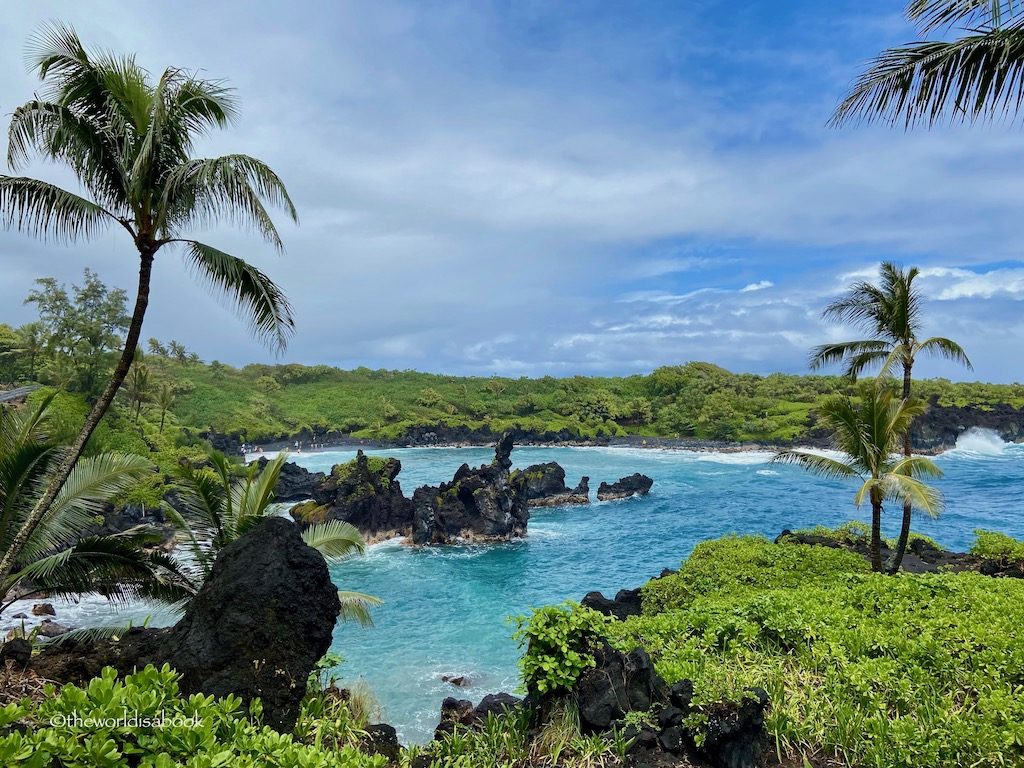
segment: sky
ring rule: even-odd
[[[867,61],[885,47],[915,39],[898,0],[746,0],[676,0],[665,2],[298,0],[135,2],[6,0],[0,13],[0,113],[4,119],[39,86],[24,64],[26,39],[50,19],[71,23],[89,47],[134,53],[155,74],[172,64],[231,82],[243,107],[238,124],[201,142],[200,155],[246,152],[267,161],[283,178],[300,212],[298,227],[278,217],[287,252],[279,255],[250,232],[221,228],[201,234],[204,240],[255,263],[283,287],[294,305],[297,331],[280,356],[251,338],[244,323],[189,275],[178,253],[159,252],[144,336],[179,340],[204,358],[234,364],[284,362],[506,376],[629,374],[698,359],[753,373],[805,372],[809,348],[853,333],[821,321],[821,309],[853,280],[872,278],[883,259],[921,267],[928,333],[960,340],[976,365],[971,373],[942,360],[920,364],[920,374],[1001,382],[1024,381],[1024,258],[1020,238],[1024,214],[1024,132],[1006,124],[902,132],[882,127],[827,128],[829,114]],[[22,300],[40,276],[75,282],[89,265],[110,285],[133,288],[138,257],[122,231],[67,247],[0,230],[0,322],[19,324],[34,318]],[[67,170],[40,164],[30,174],[73,186]]]

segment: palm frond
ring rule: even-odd
[[[1005,23],[1013,23],[1020,15],[1024,4],[1019,0],[911,0],[906,11],[908,17],[923,35],[957,26],[964,29],[999,28]]]
[[[799,450],[785,450],[777,453],[772,459],[772,463],[783,463],[796,464],[818,475],[829,478],[847,479],[860,477],[860,474],[855,467],[850,464],[822,455]]]
[[[0,220],[6,228],[14,228],[44,240],[53,239],[62,242],[71,242],[81,239],[88,239],[102,232],[114,217],[97,204],[49,183],[30,178],[0,175]]]
[[[967,122],[1011,116],[1019,110],[1024,93],[1024,29],[1018,22],[1011,26],[966,36],[951,42],[940,41],[920,42],[884,51],[856,82],[850,93],[837,108],[830,121],[832,125],[879,120],[890,125],[903,124],[907,129],[916,125],[933,126],[948,116],[949,122]]]
[[[943,500],[939,491],[908,475],[890,473],[879,479],[879,485],[885,498],[901,502],[909,502],[914,509],[924,512],[931,517],[936,517],[941,513],[943,506]]]
[[[355,621],[363,627],[369,627],[373,625],[372,616],[369,609],[373,606],[381,605],[383,601],[378,598],[362,593],[350,591],[338,591],[341,608],[338,618],[343,621]]]
[[[941,337],[932,337],[918,344],[918,350],[933,355],[959,363],[969,370],[973,370],[973,366],[964,349],[957,343],[947,338]]]
[[[889,344],[883,340],[873,339],[832,343],[818,346],[813,349],[809,361],[809,365],[812,370],[839,363],[852,358],[862,356],[876,356],[885,352]]]
[[[931,477],[940,478],[944,474],[940,467],[931,460],[925,457],[916,456],[902,458],[893,465],[890,472],[894,474],[904,475],[912,478]]]
[[[290,304],[282,291],[268,276],[243,260],[212,247],[195,241],[184,241],[186,245],[186,258],[196,274],[205,280],[217,291],[229,297],[249,323],[257,336],[278,349],[283,349],[287,343],[287,337],[294,331],[294,321]]]
[[[345,558],[354,554],[362,554],[365,550],[365,542],[358,529],[346,522],[338,520],[333,520],[313,525],[306,528],[301,534],[304,542],[309,546],[317,550],[327,559]]]

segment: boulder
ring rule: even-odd
[[[47,638],[53,638],[70,632],[71,628],[48,619],[44,619],[36,628],[36,630],[40,636]]]
[[[262,699],[265,723],[285,733],[293,727],[311,670],[330,646],[340,603],[323,556],[303,543],[297,526],[283,518],[269,517],[220,552],[209,577],[177,624],[167,629],[134,628],[117,639],[83,640],[46,648],[33,659],[33,667],[41,676],[61,682],[85,682],[109,664],[123,674],[150,663],[168,663],[181,674],[181,691],[186,695],[199,692],[221,696],[233,693],[247,702],[256,697]]]
[[[358,528],[363,535],[371,540],[397,535],[409,535],[413,520],[413,503],[403,495],[400,484],[396,479],[401,470],[401,462],[395,458],[367,457],[360,449],[355,459],[347,463],[334,466],[330,474],[317,483],[312,492],[313,501],[293,507],[290,514],[301,523],[313,523],[328,520],[342,520]]]
[[[595,666],[584,671],[578,679],[573,689],[579,708],[580,723],[585,732],[596,733],[604,732],[630,712],[647,712],[654,704],[662,707],[670,703],[670,689],[656,672],[648,655],[643,649],[637,648],[627,654],[613,648],[603,640],[594,653]]]
[[[442,703],[440,721],[435,731],[435,739],[453,731],[457,725],[471,728],[478,727],[487,721],[489,715],[497,716],[513,709],[522,703],[522,699],[507,693],[487,694],[475,707],[469,700],[446,697]]]
[[[303,467],[289,461],[284,464],[279,475],[275,489],[275,501],[281,502],[296,501],[309,498],[313,495],[314,488],[325,480],[326,476],[323,472],[310,472]],[[266,457],[261,457],[253,463],[259,466],[261,473],[269,462]]]
[[[26,638],[14,638],[0,646],[0,671],[10,662],[16,669],[21,670],[27,667],[31,659],[32,653],[32,645]]]
[[[361,742],[362,750],[368,754],[383,756],[390,763],[398,764],[401,753],[401,746],[398,741],[396,729],[385,723],[367,725],[365,731],[366,735]]]
[[[443,483],[439,487],[425,486],[414,491],[412,536],[414,544],[425,545],[450,543],[458,539],[493,541],[507,540],[525,535],[529,516],[529,506],[520,485],[510,480],[512,437],[507,434],[497,443],[494,462],[474,469],[463,463],[450,483]]]
[[[119,507],[109,504],[105,505],[102,512],[102,522],[89,528],[88,535],[116,535],[130,531],[134,533],[145,534],[145,544],[152,547],[166,549],[173,543],[177,530],[175,525],[167,519],[161,506],[148,507],[141,504],[133,503]],[[180,511],[177,496],[173,491],[165,495],[166,501]]]
[[[569,489],[565,484],[565,471],[556,461],[543,464],[531,465],[524,470],[512,472],[510,480],[520,488],[530,507],[548,507],[589,503],[589,478],[583,477],[579,485],[574,489]]]
[[[630,476],[622,478],[612,484],[601,482],[597,494],[598,500],[603,501],[629,498],[635,495],[643,496],[648,494],[653,484],[653,479],[639,473],[636,473]]]
[[[739,704],[729,704],[712,707],[704,731],[704,738],[697,752],[717,768],[754,768],[759,765],[766,741],[764,725],[769,702],[767,693],[762,689],[757,688],[748,690],[746,698]]]
[[[623,620],[631,616],[637,616],[641,614],[641,592],[638,588],[629,590],[625,589],[621,590],[616,594],[614,599],[608,599],[599,591],[588,592],[580,603],[607,616],[611,616],[618,619]]]
[[[34,604],[31,609],[32,616],[56,616],[56,612],[53,605],[50,603],[41,603],[39,604]]]

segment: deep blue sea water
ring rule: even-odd
[[[372,547],[366,556],[335,565],[331,570],[339,587],[381,596],[385,604],[374,611],[374,628],[343,625],[336,630],[334,648],[346,658],[340,670],[345,682],[366,681],[381,703],[385,720],[395,725],[404,741],[428,740],[437,721],[441,699],[449,695],[477,700],[486,693],[517,688],[519,654],[508,619],[533,607],[581,597],[591,589],[613,594],[620,588],[637,586],[667,567],[677,567],[698,542],[732,532],[777,535],[780,530],[822,524],[832,526],[865,515],[851,506],[855,485],[815,478],[799,468],[769,464],[770,453],[724,454],[613,448],[517,448],[512,456],[517,467],[557,460],[565,469],[570,487],[585,473],[592,486],[640,471],[656,480],[649,497],[577,507],[532,510],[527,540],[505,544],[412,549],[393,541]],[[981,434],[962,441],[960,448],[936,458],[946,476],[938,482],[948,505],[941,518],[917,520],[915,528],[958,550],[970,546],[973,530],[982,526],[1024,538],[1024,446],[1005,446],[993,436]],[[460,464],[480,465],[494,458],[491,450],[475,449],[409,449],[378,452],[401,459],[403,466],[399,479],[407,496],[419,485],[449,480]],[[296,455],[292,459],[312,470],[329,470],[332,465],[353,458],[351,451]],[[457,689],[440,679],[445,674],[467,675],[473,684]],[[892,514],[886,533],[894,536],[897,514]]]
[[[637,586],[667,567],[676,568],[698,542],[732,532],[775,536],[780,530],[821,524],[833,526],[866,514],[853,508],[854,484],[818,479],[795,467],[769,464],[770,453],[701,453],[682,451],[599,448],[517,448],[512,456],[517,467],[554,460],[566,468],[568,486],[587,474],[592,486],[640,471],[656,481],[648,497],[576,507],[532,510],[527,539],[509,544],[413,549],[392,541],[371,547],[365,556],[333,565],[332,574],[339,588],[363,591],[385,600],[374,612],[375,626],[367,629],[347,624],[336,628],[334,648],[346,658],[339,671],[345,684],[365,680],[382,704],[382,719],[395,725],[404,742],[426,741],[436,724],[442,699],[449,695],[477,700],[488,692],[517,689],[519,652],[507,619],[537,606],[581,598],[587,591],[600,590],[611,596],[621,588]],[[990,433],[963,437],[958,448],[935,459],[946,474],[939,482],[947,507],[940,519],[919,519],[914,528],[957,550],[970,547],[974,528],[996,529],[1024,539],[1024,445],[1006,446]],[[412,449],[371,452],[399,457],[404,465],[399,479],[407,496],[419,485],[449,480],[462,462],[478,465],[493,459],[492,449]],[[141,618],[153,609],[135,605],[112,619],[110,607],[99,598],[86,598],[72,606],[58,606],[58,621],[79,627]],[[332,465],[353,458],[353,451],[294,454],[291,459],[310,469],[329,471]],[[467,675],[473,684],[458,689],[440,679],[445,674]],[[896,512],[886,527],[888,535],[895,535]],[[6,617],[30,607],[30,603],[10,609]],[[158,612],[154,625],[173,620]]]

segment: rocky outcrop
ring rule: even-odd
[[[401,462],[395,458],[368,457],[360,450],[353,461],[334,466],[330,474],[322,479],[312,490],[313,501],[298,505],[290,511],[294,519],[302,523],[313,523],[328,520],[342,520],[358,528],[363,535],[370,539],[409,534],[413,520],[413,503],[403,495],[397,476],[401,470]]]
[[[577,488],[571,489],[565,485],[565,471],[556,461],[543,464],[531,465],[525,469],[512,472],[510,481],[519,486],[530,507],[548,507],[589,503],[589,478],[584,476]]]
[[[611,616],[620,620],[641,614],[641,589],[635,589],[623,589],[618,592],[613,599],[606,598],[600,591],[593,591],[586,594],[580,603],[607,616]]]
[[[520,537],[525,534],[529,517],[529,507],[521,487],[510,480],[511,456],[513,445],[511,436],[507,434],[497,443],[494,461],[473,470],[465,463],[459,468],[451,482],[442,484],[438,487],[425,486],[415,490],[412,503],[413,509],[412,540],[417,545],[444,544],[460,539],[495,541]]]
[[[997,433],[1005,442],[1024,442],[1024,408],[1015,408],[1008,404],[994,404],[983,409],[977,406],[946,406],[938,404],[937,399],[933,397],[928,410],[915,420],[911,432],[913,446],[916,450],[935,452],[954,448],[960,435],[972,428],[988,429]]]
[[[674,760],[664,761],[666,756],[686,759],[688,764],[706,764],[719,768],[752,768],[759,765],[766,741],[764,720],[768,705],[768,695],[761,689],[751,689],[740,703],[723,702],[706,708],[708,721],[697,731],[684,722],[691,711],[694,689],[691,681],[683,680],[669,687],[655,670],[646,652],[639,648],[624,654],[604,642],[594,652],[595,665],[581,674],[572,691],[578,705],[581,729],[588,733],[605,733],[614,728],[623,729],[626,737],[633,740],[629,765],[679,764]],[[657,722],[648,726],[625,725],[624,720],[630,712],[648,712],[657,711]]]
[[[173,544],[177,529],[167,518],[162,508],[158,506],[149,507],[134,503],[119,507],[108,504],[104,506],[102,513],[103,522],[89,528],[88,535],[98,535],[103,536],[121,534],[133,529],[138,533],[143,534],[146,545],[158,548],[168,548]],[[166,495],[166,501],[173,506],[177,498],[173,492]]]
[[[597,497],[599,501],[615,500],[627,498],[634,496],[643,496],[648,494],[653,484],[653,479],[639,473],[636,473],[630,476],[622,478],[612,484],[602,482],[598,488]]]
[[[33,660],[33,667],[40,676],[56,681],[80,683],[98,675],[103,666],[113,666],[123,675],[142,665],[168,663],[181,674],[181,690],[185,694],[237,695],[247,702],[258,696],[263,702],[264,722],[285,733],[293,727],[311,670],[329,648],[340,603],[323,556],[303,543],[297,526],[281,517],[270,517],[221,551],[208,579],[177,624],[167,629],[134,628],[117,639],[81,640],[43,649]]]
[[[435,731],[435,738],[440,738],[444,735],[453,731],[457,725],[471,728],[480,726],[487,721],[489,715],[500,715],[512,710],[521,704],[522,700],[508,693],[499,693],[486,695],[475,707],[471,701],[448,697],[442,702],[440,722]]]
[[[275,501],[280,502],[296,501],[309,498],[313,496],[314,489],[326,479],[326,475],[322,472],[311,472],[293,462],[286,462],[282,467],[275,488]],[[257,465],[262,473],[269,461],[266,457],[261,457],[252,463]]]

